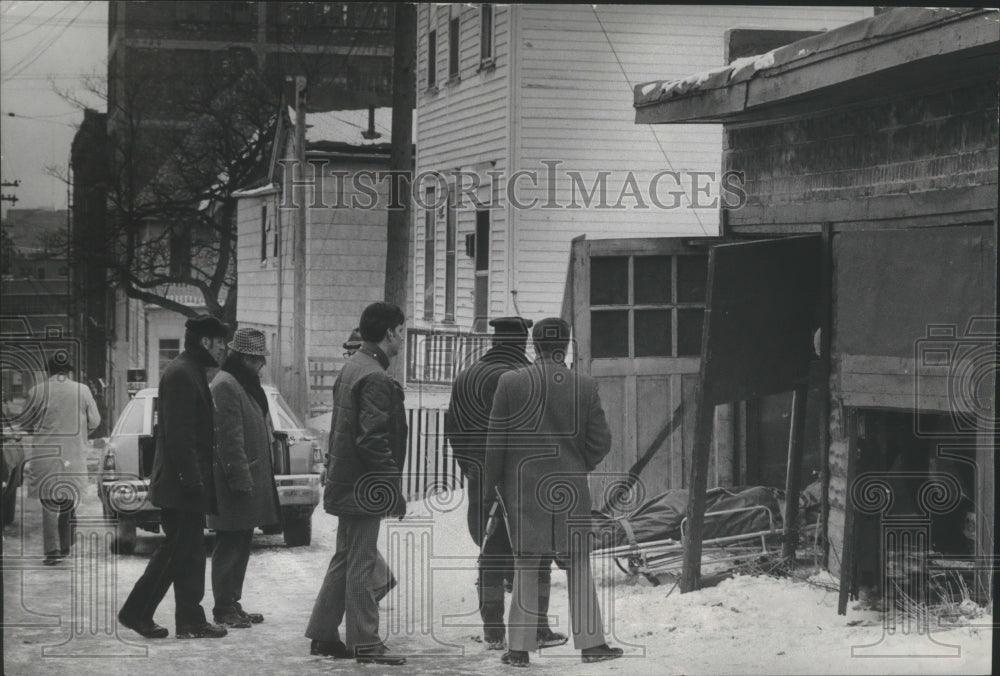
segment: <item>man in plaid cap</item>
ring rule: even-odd
[[[518,316],[495,318],[488,323],[494,330],[491,348],[476,362],[461,372],[455,380],[445,424],[445,431],[466,480],[468,503],[467,523],[471,537],[481,550],[478,566],[477,587],[480,613],[484,628],[484,641],[489,650],[501,650],[506,647],[504,616],[505,592],[510,590],[514,574],[514,560],[506,525],[496,505],[496,495],[483,493],[481,481],[484,473],[486,440],[494,394],[502,374],[531,365],[525,354],[528,331],[534,322]],[[567,642],[568,637],[551,629],[548,623],[548,609],[552,559],[539,566],[539,619],[537,633],[539,647],[557,646]],[[486,532],[492,510],[493,516],[491,532]]]
[[[161,524],[166,537],[155,553],[118,614],[119,622],[147,638],[165,638],[169,631],[153,621],[154,612],[170,587],[174,586],[176,631],[177,638],[218,638],[226,635],[227,629],[207,622],[201,602],[204,595],[206,559],[204,544],[205,515],[216,513],[217,505],[213,476],[214,406],[206,375],[207,369],[219,366],[225,354],[228,326],[212,316],[202,315],[186,321],[184,351],[166,366],[159,384],[156,447],[150,484],[149,500],[161,510]]]

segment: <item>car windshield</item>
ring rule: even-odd
[[[301,425],[282,397],[279,392],[271,392],[269,397],[270,401],[270,409],[274,424],[276,430],[282,431],[302,429]]]
[[[116,426],[113,435],[138,435],[144,433],[144,427],[145,409],[148,399],[144,398],[135,398],[127,405]]]

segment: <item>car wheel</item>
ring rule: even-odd
[[[278,523],[274,523],[259,527],[264,535],[274,535],[282,532],[282,526]]]
[[[284,525],[284,540],[287,546],[291,547],[302,546],[308,546],[311,542],[311,515],[307,517],[286,517]]]
[[[116,535],[111,547],[113,553],[127,555],[134,553],[137,539],[136,528],[136,523],[127,519],[119,518],[116,528]]]

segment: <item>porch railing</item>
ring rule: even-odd
[[[444,419],[445,409],[416,408],[407,410],[409,430],[407,446],[407,454],[403,472],[403,491],[407,500],[417,500],[429,495],[443,491],[458,489],[464,486],[463,477],[444,434]]]
[[[407,383],[450,385],[460,371],[473,363],[489,349],[492,338],[492,334],[443,332],[419,328],[408,328],[407,333]]]

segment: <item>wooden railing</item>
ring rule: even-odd
[[[409,328],[407,332],[407,382],[412,383],[448,385],[452,383],[459,372],[473,363],[489,349],[492,338],[492,334],[441,332],[419,328]]]
[[[417,500],[432,494],[464,487],[463,477],[444,434],[444,421],[445,409],[416,408],[407,410],[409,430],[407,448],[407,454],[403,472],[403,491],[407,500]]]

